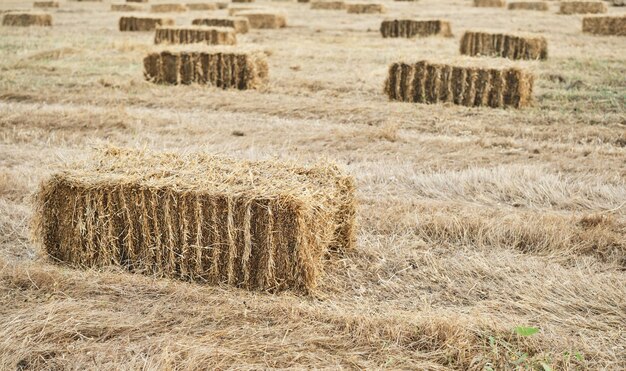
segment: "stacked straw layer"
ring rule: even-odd
[[[342,1],[315,1],[311,2],[311,9],[324,10],[341,10],[346,9],[346,3]]]
[[[48,14],[24,13],[8,13],[3,16],[2,25],[5,26],[20,26],[24,27],[31,26],[52,26],[52,16]]]
[[[583,32],[598,35],[603,35],[626,36],[626,15],[624,16],[602,16],[584,17],[582,25]]]
[[[347,13],[356,14],[366,14],[385,13],[386,9],[382,4],[370,3],[357,3],[355,4],[347,4]]]
[[[517,68],[508,68],[504,69],[454,66],[443,64],[435,64],[425,61],[411,64],[403,63],[395,63],[390,66],[388,76],[385,85],[385,90],[390,99],[408,102],[431,103],[451,103],[468,106],[511,107],[518,108],[530,105],[531,101],[534,77],[526,72]]]
[[[528,10],[547,11],[549,10],[549,6],[547,2],[541,1],[522,1],[520,2],[512,2],[508,4],[508,9],[513,10]]]
[[[264,11],[247,10],[236,12],[237,16],[244,17],[248,19],[250,28],[259,29],[276,29],[286,27],[286,19],[285,15],[277,13],[272,13]]]
[[[477,7],[505,7],[506,5],[506,1],[504,0],[474,0],[474,6]]]
[[[230,27],[234,29],[238,33],[247,33],[250,27],[248,19],[244,17],[214,17],[210,18],[206,18],[194,19],[192,22],[193,25],[202,25],[214,27]]]
[[[406,19],[401,19],[399,20],[386,20],[381,23],[380,31],[384,38],[393,37],[402,37],[409,38],[417,36],[422,36],[439,35],[447,37],[451,37],[452,35],[450,23],[442,20],[430,20],[422,21]]]
[[[605,2],[601,1],[562,1],[560,4],[560,14],[590,14],[607,13],[608,8]]]
[[[155,44],[163,44],[161,43],[176,44],[204,43],[211,45],[232,45],[236,44],[236,36],[234,28],[199,26],[189,26],[185,27],[157,27],[155,34]]]
[[[157,26],[167,26],[174,25],[174,20],[169,18],[140,17],[125,16],[120,18],[119,25],[120,31],[150,31],[155,30]]]
[[[479,55],[488,56],[494,56],[512,59],[539,60],[544,60],[548,58],[547,42],[544,37],[534,36],[522,36],[503,34],[497,34],[485,32],[471,32],[467,31],[463,36],[461,40],[460,51],[461,54],[473,56]]]

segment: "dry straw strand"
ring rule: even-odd
[[[484,32],[476,32],[468,31],[463,35],[460,45],[460,54],[474,56],[478,55],[500,57],[512,59],[537,60],[545,60],[548,56],[547,42],[545,38],[540,36],[527,36],[503,34]]]

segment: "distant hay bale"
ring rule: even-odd
[[[218,4],[216,3],[187,3],[186,5],[189,10],[192,11],[208,11],[217,10],[218,8]]]
[[[247,18],[249,22],[250,28],[257,29],[274,29],[286,27],[286,17],[282,14],[265,11],[248,10],[250,11],[246,11],[236,12],[237,16],[243,17]]]
[[[531,104],[534,78],[529,72],[516,68],[488,68],[471,65],[459,65],[437,64],[426,61],[422,61],[415,63],[395,63],[390,66],[384,90],[391,100],[424,103],[450,103],[467,106],[511,107],[518,108],[527,106]]]
[[[474,6],[477,7],[505,7],[506,5],[506,1],[504,0],[474,0]]]
[[[615,36],[626,36],[626,15],[621,16],[598,16],[584,17],[582,23],[582,32],[598,35]]]
[[[349,3],[346,8],[348,13],[353,14],[368,14],[385,13],[386,11],[385,7],[381,4],[373,3]]]
[[[225,2],[216,2],[216,4],[219,10],[220,9],[227,9],[229,7],[229,3]]]
[[[230,27],[234,28],[237,33],[247,33],[249,30],[249,22],[247,18],[243,17],[213,17],[211,18],[206,18],[194,19],[192,22],[193,25],[201,25],[217,27]]]
[[[608,8],[605,2],[601,1],[561,1],[559,14],[592,14],[607,13]]]
[[[268,65],[263,53],[248,51],[239,51],[235,49],[223,50],[173,51],[166,51],[149,54],[144,60],[144,74],[147,80],[157,83],[166,84],[189,84],[194,83],[213,86],[224,89],[235,89],[244,90],[258,88],[266,82],[268,75]]]
[[[500,57],[512,59],[540,60],[544,60],[548,58],[547,42],[545,38],[540,36],[527,36],[481,32],[474,32],[468,31],[463,36],[461,40],[460,53],[464,55],[476,56],[476,55]]]
[[[518,2],[514,2],[508,3],[508,10],[528,10],[545,11],[549,11],[549,3],[542,1],[522,1]]]
[[[228,15],[230,16],[234,16],[243,11],[247,11],[256,10],[263,11],[263,8],[250,6],[239,6],[235,7],[229,7],[228,10]]]
[[[230,0],[234,3],[250,3],[255,2],[255,0]]]
[[[151,12],[184,12],[188,10],[187,6],[183,4],[173,3],[169,3],[171,4],[155,4],[151,6]]]
[[[18,26],[22,27],[35,26],[52,26],[52,16],[48,14],[40,13],[8,13],[3,16],[2,26]]]
[[[36,8],[59,8],[59,2],[55,1],[36,1],[33,3],[33,7]]]
[[[343,1],[315,1],[311,2],[311,9],[320,10],[341,10],[346,9],[346,3]]]
[[[380,30],[382,35],[384,38],[393,37],[402,37],[409,38],[417,36],[421,36],[440,35],[446,37],[451,37],[452,35],[450,23],[448,21],[438,20],[422,20],[400,19],[394,20],[384,20],[381,24]]]
[[[146,3],[149,1],[147,0],[126,0],[126,2],[141,3]]]
[[[138,11],[142,11],[144,10],[143,6],[135,4],[124,3],[120,3],[118,4],[111,4],[111,11],[120,11],[127,12]]]
[[[211,45],[232,45],[236,44],[236,36],[234,28],[226,27],[191,26],[176,27],[169,26],[165,27],[157,27],[155,33],[155,44],[180,44],[203,43]]]
[[[80,269],[119,266],[131,272],[198,282],[214,285],[225,284],[245,289],[276,292],[287,290],[306,294],[315,290],[330,250],[354,249],[354,217],[355,211],[354,180],[333,165],[323,164],[312,167],[302,167],[270,161],[254,162],[200,154],[151,153],[110,147],[91,160],[69,165],[42,183],[37,194],[33,223],[35,240],[52,260]]]
[[[310,0],[297,0],[298,3],[310,3]]]
[[[151,31],[155,30],[157,26],[171,26],[175,24],[174,20],[170,18],[142,17],[125,16],[120,18],[119,23],[119,31]]]

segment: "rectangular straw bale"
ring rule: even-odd
[[[238,6],[236,7],[229,7],[228,10],[228,14],[229,16],[233,16],[238,15],[236,14],[243,11],[247,11],[256,10],[263,11],[263,8],[256,7],[250,6]]]
[[[18,26],[22,27],[35,26],[52,26],[52,16],[48,14],[40,13],[8,13],[3,16],[2,25],[5,26]]]
[[[191,11],[207,11],[218,10],[218,6],[217,3],[190,3],[186,4],[187,8]]]
[[[393,37],[402,37],[409,38],[417,36],[421,36],[440,35],[446,37],[452,37],[451,27],[449,21],[437,20],[422,20],[400,19],[396,19],[394,20],[384,20],[381,24],[380,30],[382,35],[384,38]]]
[[[151,12],[184,12],[188,10],[187,6],[183,4],[176,3],[172,3],[170,4],[155,4],[151,6]]]
[[[251,10],[247,11],[236,12],[237,16],[243,17],[247,18],[249,22],[250,28],[257,29],[274,29],[286,27],[286,18],[283,14],[264,11]]]
[[[545,38],[540,36],[527,36],[468,31],[463,36],[461,40],[460,53],[464,55],[477,56],[475,55],[502,57],[511,59],[544,60],[548,58],[547,42]]]
[[[234,3],[252,3],[256,1],[254,0],[231,0],[233,4]]]
[[[146,3],[149,1],[147,0],[126,0],[126,2],[141,3]]]
[[[607,13],[608,8],[605,2],[601,1],[561,1],[559,14],[592,14]]]
[[[585,33],[600,35],[626,36],[626,15],[621,16],[598,16],[584,17],[582,23],[582,31]]]
[[[322,10],[341,10],[346,9],[346,3],[342,1],[312,1],[311,4],[311,9]]]
[[[111,11],[121,11],[125,12],[136,11],[143,11],[144,7],[140,5],[136,4],[122,3],[118,3],[120,4],[111,4]]]
[[[157,26],[171,26],[175,24],[174,20],[169,18],[143,17],[124,16],[120,18],[119,27],[120,31],[151,31],[155,30]]]
[[[258,88],[266,82],[268,77],[268,66],[264,54],[257,52],[242,52],[234,50],[217,51],[179,52],[164,51],[160,53],[152,53],[144,58],[144,74],[147,80],[164,84],[187,84],[194,83],[213,86],[224,89],[235,89],[244,90]],[[183,59],[188,60],[190,58],[195,62],[190,66],[183,65]]]
[[[226,27],[192,26],[174,27],[168,26],[166,27],[157,27],[155,33],[155,44],[160,44],[164,43],[173,44],[180,44],[203,43],[211,45],[232,45],[236,44],[236,34],[234,28]]]
[[[416,63],[395,63],[390,66],[387,79],[385,83],[385,91],[391,100],[424,103],[449,103],[468,106],[510,107],[519,108],[531,105],[534,78],[532,74],[518,68],[487,68],[468,66],[437,64],[426,61],[421,61]]]
[[[237,33],[247,33],[249,30],[249,22],[247,18],[243,17],[213,17],[211,18],[204,18],[194,19],[192,22],[193,25],[201,25],[217,27],[229,27],[234,28]]]
[[[549,3],[542,1],[522,1],[518,2],[514,2],[508,3],[508,10],[528,10],[545,11],[549,11]]]
[[[506,5],[506,1],[504,0],[474,0],[474,6],[477,7],[505,7]]]
[[[59,8],[59,2],[55,1],[36,1],[33,3],[33,7],[36,8]]]
[[[366,14],[385,13],[386,11],[385,7],[381,4],[373,3],[353,3],[351,4],[347,4],[347,13],[354,14]]]
[[[269,161],[257,162],[238,160],[202,154],[151,153],[135,150],[110,148],[99,153],[93,160],[70,164],[42,183],[36,198],[33,234],[45,253],[53,260],[77,268],[91,268],[119,266],[131,272],[212,284],[225,284],[250,290],[310,292],[314,291],[330,250],[354,249],[354,217],[355,211],[354,180],[331,164],[304,167]]]

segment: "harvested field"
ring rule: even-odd
[[[255,29],[274,29],[283,28],[287,26],[285,14],[266,12],[268,11],[248,10],[243,11],[239,11],[235,13],[237,16],[246,18],[248,19],[250,28]]]
[[[471,67],[460,65],[437,64],[424,61],[414,63],[395,63],[390,66],[388,77],[385,83],[385,91],[391,100],[422,103],[453,103],[458,105],[473,106],[506,107],[521,108],[531,105],[534,80],[534,76],[526,71],[516,68],[491,68]]]
[[[33,7],[36,8],[59,8],[59,3],[56,1],[36,1],[33,3]]]
[[[384,5],[380,4],[372,3],[348,3],[346,6],[347,12],[351,14],[368,14],[385,13],[385,9]]]
[[[607,13],[607,6],[605,2],[601,1],[560,1],[560,14],[590,14]]]
[[[217,27],[230,27],[235,29],[236,33],[241,33],[243,34],[248,32],[250,27],[248,19],[244,17],[213,17],[209,18],[204,18],[194,19],[192,22],[193,25],[201,25]]]
[[[188,9],[186,5],[184,4],[180,4],[174,3],[172,4],[157,4],[151,5],[151,12],[186,12]]]
[[[585,33],[609,36],[609,35],[620,36],[626,36],[626,15],[622,16],[598,16],[584,17],[582,23],[582,31]]]
[[[453,36],[449,22],[440,20],[422,20],[399,19],[395,20],[386,20],[381,23],[380,29],[381,33],[384,38],[391,37],[402,37],[409,38],[417,36],[423,36],[440,35],[446,37],[451,37]]]
[[[477,7],[505,7],[506,5],[506,1],[504,0],[474,0],[474,6]]]
[[[187,3],[186,6],[190,11],[209,11],[216,10],[220,9],[217,3]]]
[[[120,3],[118,4],[111,4],[111,11],[131,12],[140,11],[144,11],[145,9],[142,5],[127,3]]]
[[[547,40],[541,36],[519,35],[512,35],[483,32],[476,32],[468,31],[463,36],[460,43],[460,53],[464,55],[477,56],[477,55],[499,57],[514,59],[539,60],[545,60],[548,56]]]
[[[191,26],[184,26],[180,27],[157,27],[155,33],[155,44],[180,44],[203,43],[210,45],[233,45],[237,42],[234,28],[226,27]]]
[[[311,9],[324,10],[341,10],[346,9],[346,3],[342,1],[312,1],[311,4]]]
[[[528,10],[545,11],[549,11],[549,4],[544,1],[520,1],[518,2],[510,2],[507,6],[509,10]]]
[[[176,23],[173,19],[169,18],[145,17],[136,17],[126,16],[120,18],[119,23],[119,31],[150,31],[154,30],[159,26],[172,26]]]
[[[3,16],[2,23],[3,26],[18,26],[22,27],[35,26],[52,26],[52,16],[48,14],[30,13],[8,13]]]

